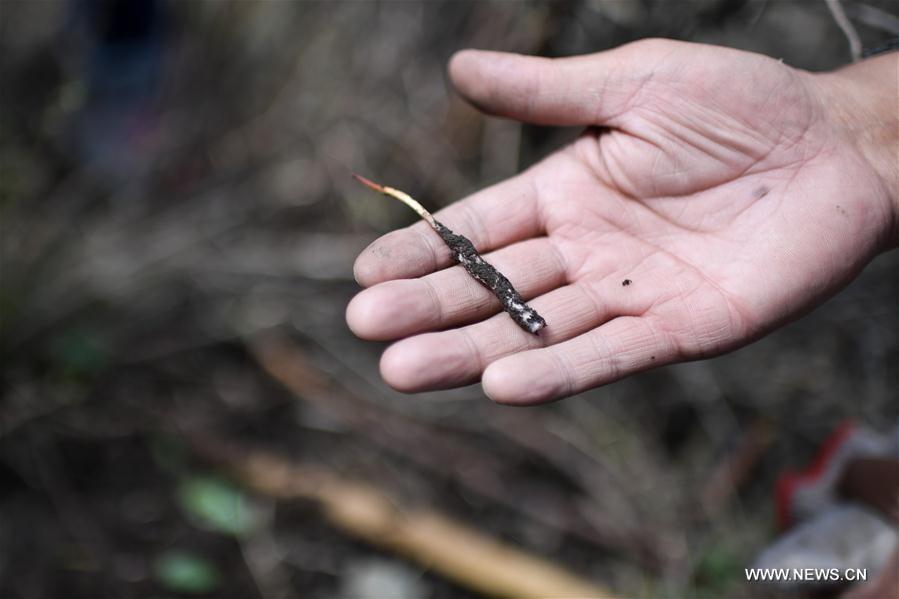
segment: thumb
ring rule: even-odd
[[[459,92],[477,107],[486,113],[538,124],[563,126],[612,124],[615,118],[626,112],[642,86],[653,74],[652,66],[658,63],[656,50],[660,45],[675,44],[664,40],[651,40],[639,42],[596,54],[566,58],[553,59],[481,50],[463,50],[453,56],[449,64],[450,77]]]

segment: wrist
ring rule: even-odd
[[[886,54],[868,59],[833,72],[816,75],[825,90],[824,102],[828,118],[845,138],[854,145],[883,183],[892,209],[892,229],[891,242],[893,246],[899,245],[899,51]]]

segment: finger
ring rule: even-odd
[[[643,40],[635,43],[591,55],[554,59],[480,50],[464,50],[454,55],[449,64],[450,77],[458,90],[480,109],[488,113],[543,125],[571,126],[576,125],[606,125],[625,112],[636,98],[642,85],[655,75],[659,57],[683,44],[669,40]]]
[[[616,291],[612,284],[607,284],[608,294],[599,294],[584,285],[575,284],[559,288],[537,298],[529,303],[547,320],[548,326],[541,330],[539,336],[532,335],[517,327],[504,312],[485,321],[458,329],[421,335],[400,341],[388,348],[381,360],[381,373],[386,382],[400,391],[410,392],[459,386],[475,382],[488,365],[504,357],[515,353],[556,344],[596,327],[616,315],[644,309],[643,305],[638,305],[623,291]]]
[[[508,356],[489,365],[484,373],[482,382],[485,393],[497,403],[527,405],[563,398],[619,379],[636,372],[675,361],[679,354],[678,347],[673,338],[657,326],[653,318],[633,316],[615,318],[602,326],[565,342],[545,348],[540,348]]]
[[[478,192],[435,213],[434,217],[458,234],[468,237],[480,253],[501,247],[513,242],[539,235],[542,229],[537,206],[537,199],[530,172],[526,172]],[[385,235],[374,242],[359,255],[354,266],[354,275],[359,284],[366,287],[389,280],[418,277],[451,264],[450,252],[437,234],[423,221],[414,225]]]
[[[445,328],[475,321],[496,313],[501,306],[494,294],[476,281],[462,268],[458,266],[436,272],[419,279],[404,279],[384,282],[359,293],[348,305],[346,317],[350,329],[359,337],[374,340],[391,340],[430,330]],[[509,245],[484,257],[509,279],[526,300],[547,292],[563,284],[566,278],[564,262],[552,243],[546,238],[538,238]]]

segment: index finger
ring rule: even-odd
[[[468,237],[480,253],[505,246],[510,243],[539,235],[542,231],[537,204],[537,197],[530,170],[514,177],[482,190],[435,213],[434,217],[456,233]],[[452,264],[450,251],[426,222],[420,221],[408,227],[384,235],[368,246],[358,257],[354,266],[354,274],[357,282],[365,288],[388,280],[419,277]]]

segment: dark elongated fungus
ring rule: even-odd
[[[399,200],[411,208],[430,225],[448,247],[454,260],[463,266],[472,277],[485,287],[491,290],[500,301],[503,308],[520,327],[529,333],[536,334],[547,325],[545,321],[533,308],[528,306],[506,277],[482,258],[470,240],[462,235],[455,234],[447,227],[438,221],[418,202],[402,191],[375,183],[357,174],[353,174],[354,178],[371,189]]]

